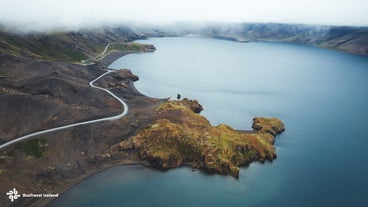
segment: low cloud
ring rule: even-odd
[[[234,0],[214,1],[206,0],[202,1],[188,0],[180,0],[176,1],[168,0],[131,0],[127,1],[115,0],[65,0],[61,1],[55,0],[1,0],[0,17],[0,23],[7,26],[11,26],[28,30],[36,30],[66,28],[76,28],[110,24],[131,23],[147,23],[162,24],[181,21],[200,22],[268,22],[341,25],[368,26],[368,1],[364,0],[326,0],[322,1],[318,0]]]

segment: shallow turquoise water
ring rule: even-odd
[[[115,167],[91,177],[79,184],[50,206],[281,206],[367,206],[368,164],[366,157],[368,140],[367,136],[368,122],[368,58],[315,48],[288,44],[258,42],[245,44],[221,40],[186,38],[158,38],[139,42],[155,44],[157,50],[153,53],[127,55],[112,64],[111,68],[129,68],[141,78],[135,85],[141,92],[153,97],[175,97],[178,92],[184,97],[195,98],[205,107],[204,114],[212,124],[226,123],[238,129],[249,129],[254,116],[280,117],[286,125],[286,132],[277,138],[276,144],[278,157],[275,161],[263,164],[255,163],[246,168],[241,169],[239,180],[227,176],[209,175],[183,168],[162,172],[144,168],[139,166]]]

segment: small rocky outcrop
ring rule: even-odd
[[[97,84],[101,87],[110,89],[115,88],[127,88],[130,83],[135,81],[139,80],[139,77],[135,75],[128,69],[121,69],[114,71],[115,72],[109,74],[101,79],[95,84]]]
[[[262,126],[254,133],[243,133],[235,130],[229,126],[221,124],[215,127],[211,125],[206,118],[196,113],[190,106],[200,104],[196,101],[182,100],[184,101],[169,101],[162,104],[156,109],[158,118],[154,123],[143,129],[130,138],[115,145],[112,147],[113,151],[118,149],[135,153],[138,157],[146,162],[148,166],[165,169],[178,167],[184,165],[188,165],[194,168],[203,169],[209,172],[213,172],[238,177],[239,167],[246,165],[254,161],[258,161],[273,160],[277,156],[273,145],[274,137],[271,133],[261,131],[268,128],[275,129],[279,134],[282,122],[271,119],[262,118],[256,121],[256,126]]]
[[[277,118],[269,118],[259,117],[255,117],[253,120],[252,128],[255,130],[268,133],[274,136],[275,136],[285,131],[285,127],[282,121]]]
[[[149,44],[144,44],[143,48],[142,46],[144,52],[153,52],[157,49],[153,46],[155,45]]]
[[[177,103],[187,107],[193,111],[194,112],[198,114],[202,111],[203,111],[203,108],[201,104],[196,100],[192,100],[185,98],[181,101],[178,101]]]

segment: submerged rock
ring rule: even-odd
[[[248,165],[251,161],[258,161],[273,160],[276,156],[275,149],[272,145],[274,141],[274,136],[268,133],[268,128],[274,129],[275,133],[280,133],[284,129],[281,121],[279,122],[273,119],[257,118],[254,124],[259,131],[252,133],[243,133],[235,130],[229,126],[222,124],[215,127],[211,125],[206,118],[198,114],[191,108],[191,104],[187,104],[188,100],[181,101],[171,101],[161,104],[156,110],[159,118],[152,124],[140,131],[129,139],[112,147],[115,149],[126,150],[132,150],[137,154],[139,158],[149,163],[149,166],[164,169],[173,168],[184,165],[188,165],[194,168],[203,169],[210,172],[215,172],[221,174],[229,174],[237,178],[240,166]]]

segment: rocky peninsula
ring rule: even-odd
[[[135,89],[134,84],[139,78],[125,68],[104,76],[94,83],[96,86],[107,89],[126,102],[129,107],[129,113],[121,119],[90,124],[61,130],[37,136],[8,146],[0,151],[0,194],[5,195],[11,189],[15,188],[21,193],[62,194],[83,179],[100,171],[118,165],[140,164],[161,169],[167,169],[185,165],[206,171],[238,177],[239,168],[255,161],[273,160],[276,156],[275,149],[272,145],[276,135],[285,129],[282,123],[279,119],[254,118],[253,131],[239,131],[225,125],[211,126],[207,119],[199,114],[204,108],[196,101],[186,99],[175,101],[147,97]],[[15,138],[38,131],[69,124],[112,116],[121,113],[122,107],[118,101],[101,90],[97,90],[89,85],[91,81],[105,73],[106,65],[122,55],[134,52],[149,52],[154,50],[153,45],[137,45],[124,41],[143,37],[119,29],[119,37],[96,33],[89,34],[85,32],[50,35],[36,35],[24,36],[5,33],[1,34],[0,67],[0,144],[5,143]],[[0,203],[4,206],[45,206],[55,198],[46,197],[38,198],[21,198],[12,202],[5,196],[0,196]],[[74,61],[85,58],[78,51],[90,57],[100,54],[107,40],[123,42],[114,45],[106,55],[92,65],[84,65]],[[57,53],[64,43],[68,50]],[[49,47],[57,43],[55,47]]]
[[[228,173],[238,179],[239,167],[247,165],[254,161],[264,162],[266,160],[273,160],[276,156],[275,148],[272,146],[276,135],[284,131],[284,125],[278,118],[254,118],[253,123],[253,127],[255,131],[247,133],[237,131],[229,126],[223,124],[216,126],[212,126],[206,118],[196,113],[196,108],[191,106],[195,105],[202,108],[197,101],[185,100],[181,101],[166,101],[158,106],[154,112],[154,116],[158,119],[145,128],[139,131],[133,136],[112,147],[112,149],[122,150],[128,152],[132,152],[139,158],[145,161],[145,165],[162,169],[176,168],[183,165],[187,165],[193,168],[203,169],[208,172],[218,173],[227,175]]]
[[[226,174],[238,177],[239,167],[244,166],[253,161],[273,160],[276,156],[275,149],[272,145],[275,135],[285,130],[282,122],[276,119],[254,118],[253,131],[244,133],[225,125],[211,126],[207,119],[198,113],[203,109],[199,102],[186,99],[179,101],[172,101],[165,99],[156,99],[145,96],[135,89],[133,82],[140,79],[129,70],[124,69],[108,74],[95,83],[97,86],[108,89],[125,101],[129,107],[129,113],[120,120],[97,123],[63,130],[42,135],[10,146],[0,152],[0,181],[3,186],[0,193],[4,194],[14,186],[21,193],[57,193],[61,194],[83,179],[95,173],[113,166],[138,164],[161,169],[168,169],[185,165],[215,173]],[[13,58],[2,59],[2,70],[6,78],[1,81],[2,115],[2,123],[6,123],[3,133],[3,142],[17,135],[28,133],[33,129],[39,130],[86,120],[94,119],[121,113],[121,107],[118,102],[105,94],[88,86],[88,82],[105,72],[93,66],[87,67],[65,63],[55,63],[44,61]],[[53,198],[27,198],[17,200],[15,204],[19,206],[46,206]],[[1,202],[8,206],[12,204],[9,199],[2,197]],[[49,83],[53,87],[43,88],[44,83]],[[22,120],[22,128],[20,128],[18,120]],[[23,108],[29,109],[26,111],[19,111]],[[15,59],[18,64],[12,64]],[[68,89],[74,87],[74,92]],[[67,80],[66,82],[54,80]],[[29,108],[30,103],[33,107]]]

